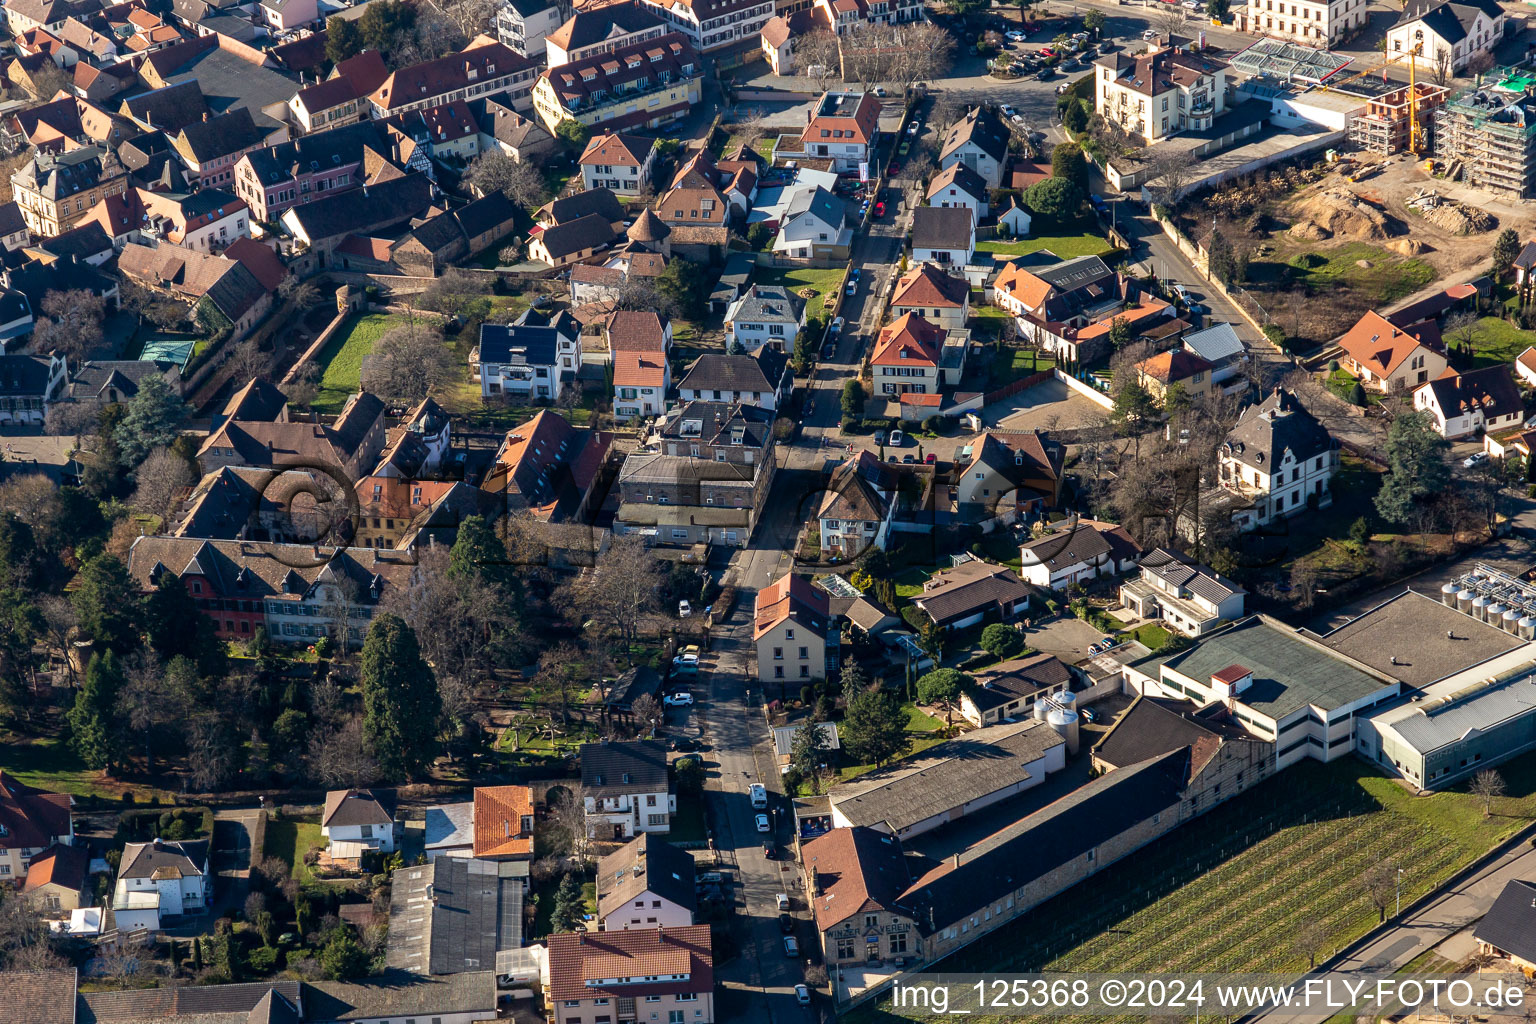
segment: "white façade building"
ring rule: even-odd
[[[1189,648],[1170,654],[1157,654],[1129,663],[1124,670],[1127,685],[1137,694],[1192,702],[1196,708],[1219,702],[1249,734],[1274,743],[1276,771],[1306,758],[1328,762],[1354,751],[1358,713],[1395,699],[1401,691],[1402,683],[1276,620],[1257,614],[1211,633]]]

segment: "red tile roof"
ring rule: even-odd
[[[913,313],[907,313],[880,331],[871,360],[871,365],[892,366],[937,366],[944,338],[944,331]]]
[[[1436,347],[1439,341],[1439,330],[1431,321],[1399,328],[1375,311],[1368,311],[1340,340],[1339,344],[1348,356],[1378,376],[1387,377],[1421,345]]]
[[[685,927],[553,934],[548,937],[548,966],[550,982],[547,997],[557,1002],[713,992],[714,977],[709,925],[694,925]],[[686,976],[686,980],[642,981],[647,977]]]
[[[0,826],[4,826],[0,839],[0,849],[42,848],[50,845],[54,837],[69,835],[72,798],[66,794],[46,793],[23,784],[0,770]]]
[[[505,785],[492,787],[476,787],[474,792],[473,823],[474,827],[473,856],[478,857],[499,857],[533,854],[533,833],[523,831],[524,818],[531,820],[534,813],[530,787],[520,785]]]

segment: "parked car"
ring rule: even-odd
[[[679,601],[678,614],[680,618],[687,618],[691,616],[692,610],[690,602],[685,599]]]
[[[785,957],[793,959],[799,957],[800,952],[798,943],[794,936],[788,935],[783,937],[783,946]]]
[[[1017,110],[1012,106],[1008,104],[1002,104],[999,109],[1000,111],[1005,117],[1012,118],[1017,114]]]
[[[856,280],[850,280],[846,288],[845,294],[849,297],[856,295],[858,285]]]
[[[889,446],[898,448],[904,446],[905,438],[902,430],[891,430],[888,441]]]
[[[779,913],[779,925],[782,933],[789,934],[794,931],[794,919],[789,913]]]
[[[693,696],[688,691],[681,691],[677,692],[663,695],[663,703],[668,706],[676,707],[691,706],[694,702]]]
[[[1173,292],[1179,301],[1187,304],[1192,301],[1191,296],[1188,290],[1184,285],[1175,283],[1172,287]]]
[[[874,441],[877,446],[884,447],[886,444],[886,432],[883,430],[877,430],[874,435]]]
[[[698,752],[707,748],[699,741],[686,737],[674,739],[671,744],[671,749],[680,752],[687,753]]]
[[[874,215],[876,218],[880,218],[884,216],[886,207],[884,202],[880,201],[875,204],[874,209]]]
[[[811,1001],[811,996],[808,986],[803,983],[797,983],[794,987],[795,998],[800,1005],[805,1006],[809,1006]]]
[[[920,123],[914,120],[907,125],[906,134],[910,136],[914,136],[918,134],[921,128]]]
[[[914,463],[917,461],[916,456],[911,453],[905,453],[902,457],[902,462],[908,464]]]
[[[899,174],[902,168],[902,164],[899,162],[894,162],[888,165],[887,172],[889,176],[894,177]]]
[[[681,674],[697,674],[699,666],[699,656],[695,648],[693,653],[685,653],[675,656],[672,662],[674,672]]]
[[[934,465],[937,461],[937,457],[936,453],[929,453],[925,458],[924,463],[930,465]]]
[[[1025,41],[1027,37],[1026,33],[1017,30],[1013,30],[1006,33],[1006,38],[1011,41],[1020,42]]]
[[[1056,76],[1054,71],[1051,67],[1046,67],[1039,71],[1035,76],[1036,80],[1041,81],[1047,81]]]
[[[835,342],[829,341],[824,346],[821,355],[822,360],[830,360],[835,358],[836,350],[836,346]]]
[[[764,857],[769,860],[775,860],[777,855],[775,846],[771,843],[765,842],[762,846]]]
[[[1150,41],[1156,39],[1158,35],[1157,30],[1149,28],[1143,32],[1141,38],[1145,41]]]
[[[1071,86],[1071,83],[1063,82],[1055,90],[1057,95],[1065,94]]]
[[[776,909],[781,913],[788,911],[790,907],[790,900],[786,893],[779,893],[775,895]]]
[[[770,831],[769,817],[765,814],[759,814],[755,816],[756,829],[759,832],[765,833]]]
[[[874,94],[878,97],[884,97],[887,95],[887,91],[882,87],[876,87],[874,90]]]
[[[1463,466],[1467,468],[1473,468],[1489,460],[1489,455],[1485,452],[1476,452],[1463,460]]]
[[[858,267],[853,267],[850,274],[851,280],[856,281],[860,280],[862,269]]]
[[[833,335],[839,334],[843,329],[845,325],[845,317],[839,316],[834,319],[831,325],[830,330]]]

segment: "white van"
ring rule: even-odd
[[[753,809],[765,809],[768,804],[768,796],[765,786],[761,784],[755,783],[749,786],[749,795]]]

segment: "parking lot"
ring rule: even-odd
[[[983,407],[979,414],[985,423],[1002,429],[1027,431],[1031,430],[1068,429],[1102,425],[1108,421],[1108,411],[1058,380],[1049,380],[999,402]]]

